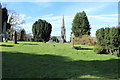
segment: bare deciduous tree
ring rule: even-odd
[[[9,23],[10,23],[13,28],[14,28],[19,25],[24,24],[26,22],[22,19],[24,18],[19,14],[18,14],[13,10],[8,10],[9,15],[8,22]]]

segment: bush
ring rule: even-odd
[[[104,47],[99,46],[95,46],[94,48],[94,52],[96,52],[98,54],[108,54],[104,48]]]
[[[51,39],[52,40],[58,43],[59,41],[57,37],[56,36],[52,36]]]
[[[113,27],[111,28],[103,28],[99,29],[96,31],[97,45],[99,45],[101,48],[102,46],[105,52],[110,54],[119,56],[120,54],[119,50],[120,42],[120,28],[118,27]],[[100,48],[99,48],[100,50],[102,49]]]
[[[74,43],[77,44],[87,45],[94,46],[96,45],[96,39],[95,38],[88,35],[84,35],[81,37],[75,37],[74,39]]]

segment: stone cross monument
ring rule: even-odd
[[[66,32],[64,20],[64,15],[62,21],[61,33],[62,43],[66,42]]]
[[[4,22],[3,27],[3,33],[4,39],[7,43],[7,34],[6,31],[7,33],[6,29],[7,25],[6,27],[6,22]]]

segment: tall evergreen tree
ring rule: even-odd
[[[52,25],[46,21],[44,20],[39,19],[39,20],[34,23],[32,27],[32,30],[35,41],[46,41],[44,42],[49,41],[50,36],[52,29]]]
[[[74,33],[75,37],[77,37],[81,36],[85,34],[90,35],[90,28],[91,30],[90,25],[86,14],[83,10],[83,12],[80,12],[76,14],[73,20],[72,27],[72,33]]]
[[[6,22],[6,31],[11,28],[11,26],[8,22],[7,24],[8,16],[8,10],[6,8],[2,8],[2,28],[3,30],[4,22]]]
[[[2,33],[5,34],[4,36],[7,43],[8,38],[7,37],[7,31],[9,34],[9,31],[8,31],[11,27],[11,26],[8,22],[7,24],[8,18],[8,10],[6,8],[2,8]],[[3,38],[2,36],[2,40],[3,42]],[[5,26],[7,27],[4,27]]]

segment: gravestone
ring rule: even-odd
[[[20,33],[20,40],[23,41],[25,40],[25,30],[23,28]]]
[[[10,29],[8,32],[8,38],[6,39],[11,40]]]
[[[0,2],[0,42],[3,42],[2,31],[2,6]]]
[[[17,44],[17,32],[15,31],[14,30],[13,37],[14,44]]]
[[[71,43],[71,47],[73,50],[74,46],[74,34],[72,32]]]

